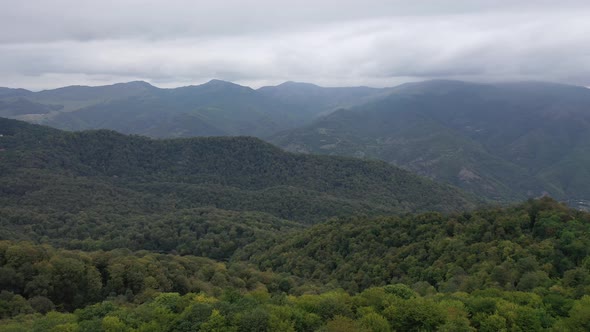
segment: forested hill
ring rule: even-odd
[[[29,205],[35,209],[62,209],[74,212],[103,205],[110,210],[144,212],[208,206],[232,210],[266,212],[281,218],[306,222],[319,221],[330,216],[362,213],[381,214],[428,210],[449,211],[473,207],[471,201],[456,189],[438,184],[382,162],[372,162],[340,157],[317,156],[288,153],[258,139],[246,137],[228,138],[201,138],[157,140],[136,136],[127,136],[110,131],[66,132],[7,119],[0,119],[0,168],[4,203],[22,207]],[[97,205],[88,204],[95,201]]]
[[[491,288],[512,291],[534,291],[545,295],[549,289],[574,297],[581,297],[590,293],[590,214],[569,208],[549,198],[543,198],[507,208],[489,208],[447,216],[436,213],[430,213],[397,217],[369,218],[354,217],[338,219],[303,230],[288,240],[265,251],[259,251],[249,258],[263,270],[270,269],[276,272],[288,272],[303,279],[342,288],[354,293],[369,287],[399,282],[445,292],[469,292]]]
[[[391,90],[389,95],[348,109],[337,111],[306,126],[278,134],[270,141],[290,151],[352,156],[379,159],[432,178],[450,183],[481,196],[502,201],[512,201],[535,197],[547,193],[553,197],[579,202],[590,201],[589,183],[590,179],[590,89],[578,86],[534,82],[483,84],[456,81],[437,80],[402,85]]]
[[[344,218],[288,233],[273,228],[257,240],[257,246],[235,254],[229,262],[217,262],[206,258],[123,249],[106,251],[76,251],[25,242],[0,241],[0,331],[376,331],[587,331],[590,294],[590,214],[571,209],[547,198],[507,208],[491,208],[445,216],[435,213],[383,218]],[[113,225],[94,231],[104,237],[137,231],[130,224],[152,223],[138,217],[126,225]],[[22,233],[45,232],[44,243],[61,224],[58,220],[25,225]],[[91,221],[79,227],[53,234],[66,240],[98,225]],[[203,246],[207,251],[241,238],[240,228],[232,228],[233,237]],[[201,241],[202,233],[182,238],[169,237],[167,241],[190,247],[190,240]],[[190,233],[196,225],[190,222],[172,233]],[[186,223],[188,215],[176,215],[175,219]],[[132,238],[149,240],[150,232]],[[159,231],[165,231],[171,224],[164,223]],[[5,231],[8,227],[3,221],[0,230]],[[168,243],[164,242],[154,248],[164,248]],[[14,221],[23,225],[25,217]],[[280,241],[270,241],[274,234]],[[251,265],[255,262],[264,272]]]

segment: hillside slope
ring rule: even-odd
[[[38,92],[29,92],[13,89],[4,89],[0,91],[0,116],[10,117],[69,130],[110,129],[129,134],[138,134],[156,137],[183,137],[224,135],[231,136],[242,135],[265,136],[285,129],[292,128],[308,119],[308,115],[298,112],[296,108],[267,97],[253,89],[228,82],[213,80],[205,84],[171,89],[161,89],[144,82],[130,82],[98,87],[72,86]]]
[[[590,139],[590,90],[586,88],[546,83],[479,84],[451,81],[430,81],[399,86],[388,96],[350,109],[337,111],[307,126],[275,135],[270,141],[290,151],[356,156],[383,160],[432,178],[448,182],[480,195],[497,200],[516,200],[546,193],[564,199],[590,200],[590,192],[587,185],[590,181],[588,160]]]
[[[255,89],[219,80],[212,80],[204,84],[168,89],[162,89],[140,81],[101,86],[70,86],[37,92],[20,89],[0,88],[0,116],[8,117],[68,130],[109,129],[125,133],[164,138],[202,136],[237,136],[242,135],[266,137],[286,129],[290,129],[309,122],[321,114],[326,114],[339,108],[360,104],[386,94],[389,89],[378,89],[366,87],[326,88],[304,83],[287,82],[283,84]]]
[[[293,107],[297,112],[306,116],[312,119],[318,116],[328,114],[343,107],[348,108],[357,105],[363,104],[369,101],[385,96],[390,93],[391,88],[349,87],[321,87],[313,84],[297,82],[286,82],[275,86],[267,86],[259,88],[257,91],[268,98]]]
[[[590,214],[571,209],[548,198],[533,200],[508,208],[488,208],[465,213],[444,216],[437,213],[430,213],[397,217],[375,218],[344,218],[317,225],[303,231],[281,244],[253,253],[250,259],[256,262],[262,270],[270,268],[276,272],[289,272],[299,277],[355,292],[374,286],[400,282],[406,284],[422,283],[443,292],[472,292],[477,289],[492,288],[510,290],[531,291],[536,288],[557,285],[576,288],[573,292],[578,296],[586,295],[590,287],[590,274],[587,269],[590,240]]]
[[[166,140],[153,140],[145,137],[127,136],[110,131],[66,132],[7,119],[0,119],[1,179],[5,193],[1,199],[8,204],[47,210],[64,209],[74,212],[93,206],[90,202],[94,200],[110,209],[122,209],[129,212],[145,210],[159,212],[173,209],[207,206],[239,211],[261,211],[285,219],[309,222],[315,222],[331,216],[363,213],[380,214],[430,210],[449,211],[472,207],[472,201],[457,190],[450,187],[438,184],[382,162],[365,161],[348,158],[291,154],[255,138],[201,138]],[[42,205],[38,204],[39,198],[47,201]],[[101,194],[106,197],[96,199]]]

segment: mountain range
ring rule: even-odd
[[[385,97],[354,107],[337,111],[300,128],[275,135],[270,141],[291,151],[353,156],[383,160],[429,177],[451,183],[479,195],[496,200],[511,200],[547,194],[565,200],[587,201],[590,195],[587,184],[590,180],[590,90],[583,87],[544,83],[518,83],[480,84],[451,81],[432,81],[401,85]]]
[[[123,134],[110,130],[67,131],[0,117],[0,331],[92,331],[96,330],[189,331],[576,331],[588,330],[590,275],[588,260],[590,244],[590,215],[545,197],[506,207],[473,208],[480,201],[451,186],[438,183],[380,160],[287,152],[255,137],[200,137],[167,139]],[[407,98],[413,106],[412,96],[385,93],[343,110],[328,111],[306,125],[311,128],[319,121],[357,112],[365,117],[351,117],[356,121],[377,121],[368,110],[379,112],[397,98]],[[436,123],[425,106],[396,119],[408,124],[444,124],[444,116]],[[325,109],[331,109],[328,94],[324,94]],[[490,148],[479,142],[481,149],[493,156]],[[449,138],[456,134],[448,123]],[[382,123],[393,128],[394,121]]]
[[[259,137],[292,152],[334,155],[382,160],[424,176],[462,188],[466,191],[493,201],[506,202],[548,195],[582,208],[590,206],[590,125],[590,90],[584,87],[538,82],[492,83],[488,84],[441,80],[405,84],[391,88],[348,87],[326,88],[307,83],[287,82],[279,85],[253,89],[228,82],[214,80],[204,84],[172,89],[161,89],[144,82],[132,82],[99,87],[73,86],[39,92],[4,88],[0,89],[0,115],[68,130],[107,129],[159,138],[205,136],[232,136],[243,135]]]
[[[212,80],[206,84],[170,89],[161,89],[140,81],[95,87],[73,86],[37,92],[20,89],[0,88],[0,116],[24,120],[68,130],[111,129],[124,133],[158,137],[231,136],[245,135],[249,136],[266,137],[282,130],[293,128],[308,122],[322,112],[328,112],[344,105],[352,105],[382,93],[382,89],[362,88],[340,88],[326,89],[312,85],[288,82],[276,87],[266,87],[258,90],[219,80]]]

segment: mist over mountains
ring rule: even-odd
[[[219,80],[213,80],[205,84],[171,89],[161,89],[144,82],[133,82],[97,87],[74,86],[36,92],[19,89],[0,88],[0,115],[69,130],[104,129],[159,138],[203,136],[253,136],[262,138],[289,151],[379,159],[431,178],[457,186],[467,191],[495,201],[511,201],[544,195],[549,195],[582,207],[588,204],[590,190],[586,184],[590,178],[590,90],[584,87],[538,82],[493,83],[488,84],[441,80],[405,84],[391,88],[348,87],[340,88],[326,88],[306,83],[289,82],[255,89]]]
[[[267,87],[256,90],[228,82],[217,80],[212,80],[205,84],[171,89],[161,89],[141,81],[96,87],[74,86],[36,92],[19,89],[0,89],[0,115],[47,125],[66,130],[111,129],[125,133],[159,137],[226,136],[245,135],[263,137],[307,123],[322,112],[329,112],[339,107],[355,105],[382,93],[383,89],[361,88],[322,88],[313,85],[288,82],[275,87]]]
[[[587,199],[589,195],[586,184],[590,178],[588,171],[590,132],[590,90],[583,87],[531,82],[525,83],[479,84],[451,81],[431,81],[403,85],[396,88],[386,97],[344,110],[340,110],[320,119],[309,125],[273,136],[270,141],[291,151],[344,155],[381,159],[424,175],[454,184],[472,192],[494,199],[519,199],[546,194],[563,199]]]

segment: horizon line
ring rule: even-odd
[[[325,86],[314,83],[288,80],[275,85],[265,85],[255,88],[251,86],[236,83],[232,81],[214,78],[202,83],[175,86],[173,87],[162,87],[148,81],[139,79],[135,80],[118,82],[109,84],[95,85],[76,84],[60,86],[54,88],[50,88],[37,90],[29,89],[18,87],[0,86],[1,89],[25,90],[34,93],[57,90],[59,89],[79,87],[80,88],[95,88],[108,87],[118,85],[126,85],[136,83],[146,84],[154,88],[164,90],[169,90],[202,86],[219,82],[226,83],[237,86],[251,89],[255,91],[265,88],[276,87],[287,84],[296,84],[312,86],[328,89],[349,88],[391,89],[407,84],[433,82],[442,81],[489,85],[497,84],[518,83],[539,83],[582,87],[590,89],[590,86],[578,85],[575,84],[541,80],[491,80],[485,81],[442,78],[436,78],[413,81],[409,81],[389,86],[380,87],[365,85],[331,86]]]

